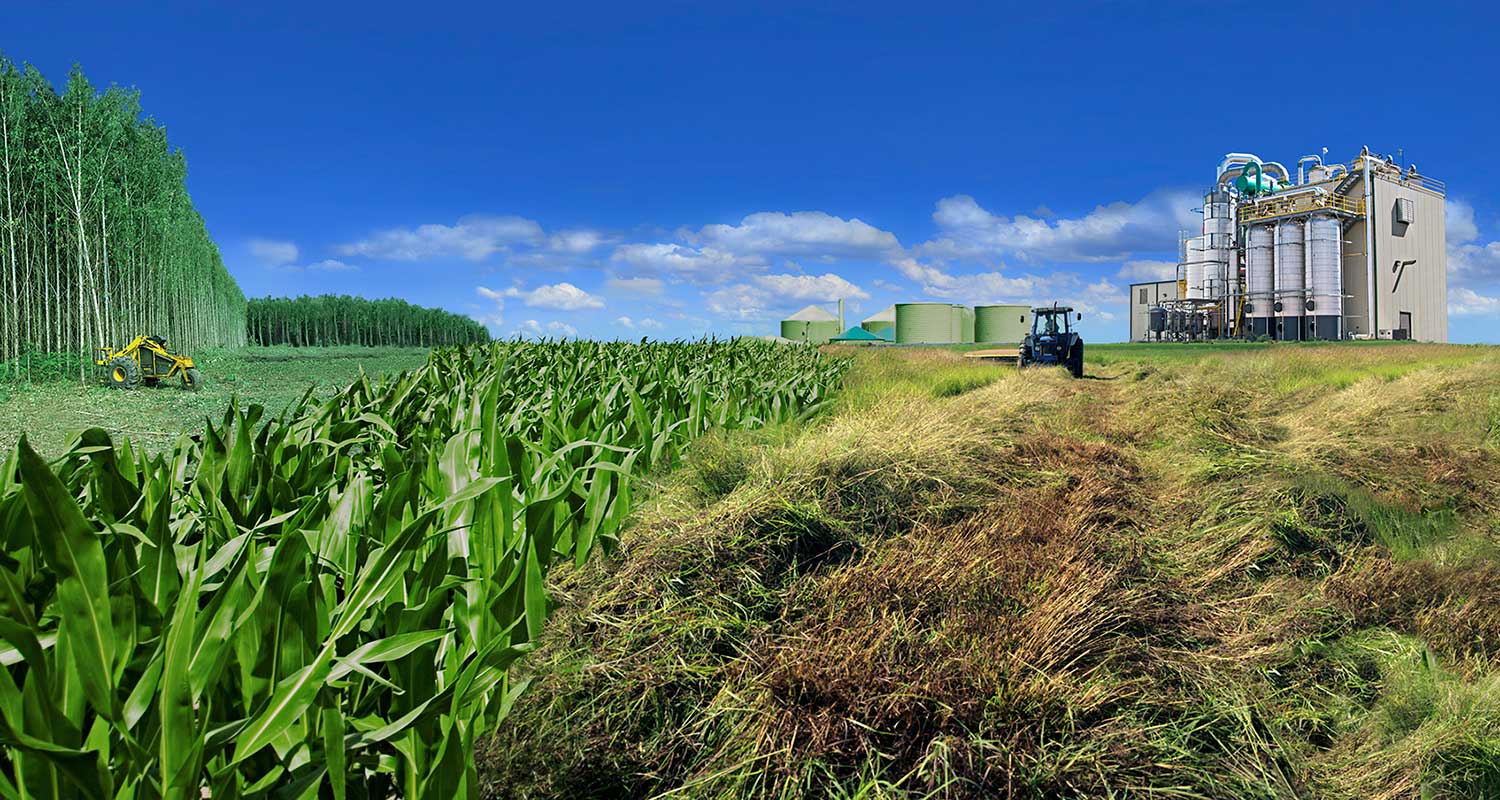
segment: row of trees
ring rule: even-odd
[[[483,325],[470,318],[440,309],[420,307],[395,298],[374,300],[344,295],[321,295],[290,298],[258,298],[249,300],[247,311],[248,341],[260,345],[324,346],[333,345],[406,346],[425,347],[466,344],[490,340],[489,333]]]
[[[0,55],[0,364],[25,373],[33,353],[60,353],[91,357],[96,346],[123,344],[138,333],[163,335],[172,347],[239,346],[246,342],[246,300],[227,270],[185,188],[186,165],[181,152],[170,148],[164,128],[142,115],[138,92],[113,87],[100,94],[75,66],[61,95],[34,67],[19,67]],[[79,358],[80,374],[88,362]]]

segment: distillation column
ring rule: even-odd
[[[1235,295],[1236,283],[1231,275],[1231,265],[1234,252],[1232,206],[1228,191],[1219,189],[1205,195],[1203,210],[1204,219],[1203,228],[1205,269],[1203,297],[1219,301],[1219,330],[1222,335],[1234,321]]]

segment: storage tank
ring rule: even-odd
[[[1307,255],[1310,265],[1311,284],[1307,288],[1308,299],[1305,305],[1308,339],[1339,340],[1342,336],[1343,295],[1342,276],[1342,229],[1340,221],[1328,214],[1311,217],[1306,232]]]
[[[953,306],[945,303],[904,303],[895,305],[896,342],[901,344],[914,343],[948,343],[953,341]]]
[[[1277,338],[1284,340],[1300,340],[1302,336],[1302,319],[1304,315],[1304,289],[1306,264],[1304,258],[1304,223],[1299,220],[1285,220],[1276,227],[1275,264],[1275,279],[1276,313],[1278,329]]]
[[[1246,253],[1246,279],[1247,287],[1246,302],[1250,307],[1250,336],[1255,337],[1272,333],[1271,321],[1274,316],[1273,299],[1273,246],[1275,234],[1271,225],[1255,225],[1250,228]]]
[[[1157,306],[1153,306],[1148,309],[1148,330],[1158,336],[1164,332],[1166,328],[1166,320],[1167,312],[1163,307]]]
[[[861,327],[868,332],[879,334],[889,330],[894,336],[895,320],[895,306],[893,305],[861,321]]]
[[[1204,269],[1205,263],[1204,238],[1200,236],[1187,239],[1184,257],[1186,285],[1186,299],[1199,299],[1203,297]]]
[[[972,308],[961,305],[955,305],[954,311],[959,323],[959,334],[955,341],[962,343],[971,343],[975,341],[975,313]]]
[[[1204,258],[1206,262],[1204,280],[1204,296],[1211,299],[1223,298],[1229,291],[1229,265],[1232,260],[1233,246],[1233,206],[1229,193],[1224,190],[1217,190],[1206,194],[1203,209],[1203,231],[1205,243]]]
[[[787,339],[822,344],[827,343],[830,339],[843,333],[838,318],[825,310],[815,306],[809,306],[781,322],[781,336]]]
[[[983,305],[975,307],[975,341],[991,343],[1019,343],[1030,330],[1030,306],[1014,305]]]

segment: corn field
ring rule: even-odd
[[[258,407],[234,408],[167,452],[147,454],[96,429],[83,432],[69,452],[49,466],[22,440],[0,467],[0,640],[0,793],[7,797],[171,798],[230,797],[439,798],[478,796],[473,745],[503,720],[525,689],[509,668],[535,645],[549,613],[544,585],[550,568],[616,546],[636,478],[671,464],[694,437],[712,427],[752,427],[812,414],[826,403],[845,366],[808,348],[735,341],[686,343],[508,343],[434,352],[423,368],[382,381],[362,378],[327,402],[304,401],[275,420]]]

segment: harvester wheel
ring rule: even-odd
[[[189,368],[184,371],[184,384],[185,388],[191,391],[197,391],[201,389],[203,384],[203,380],[200,372],[195,368]]]
[[[106,381],[111,387],[121,389],[132,389],[137,387],[141,380],[141,371],[139,365],[132,359],[125,356],[118,356],[110,361],[107,367]]]

